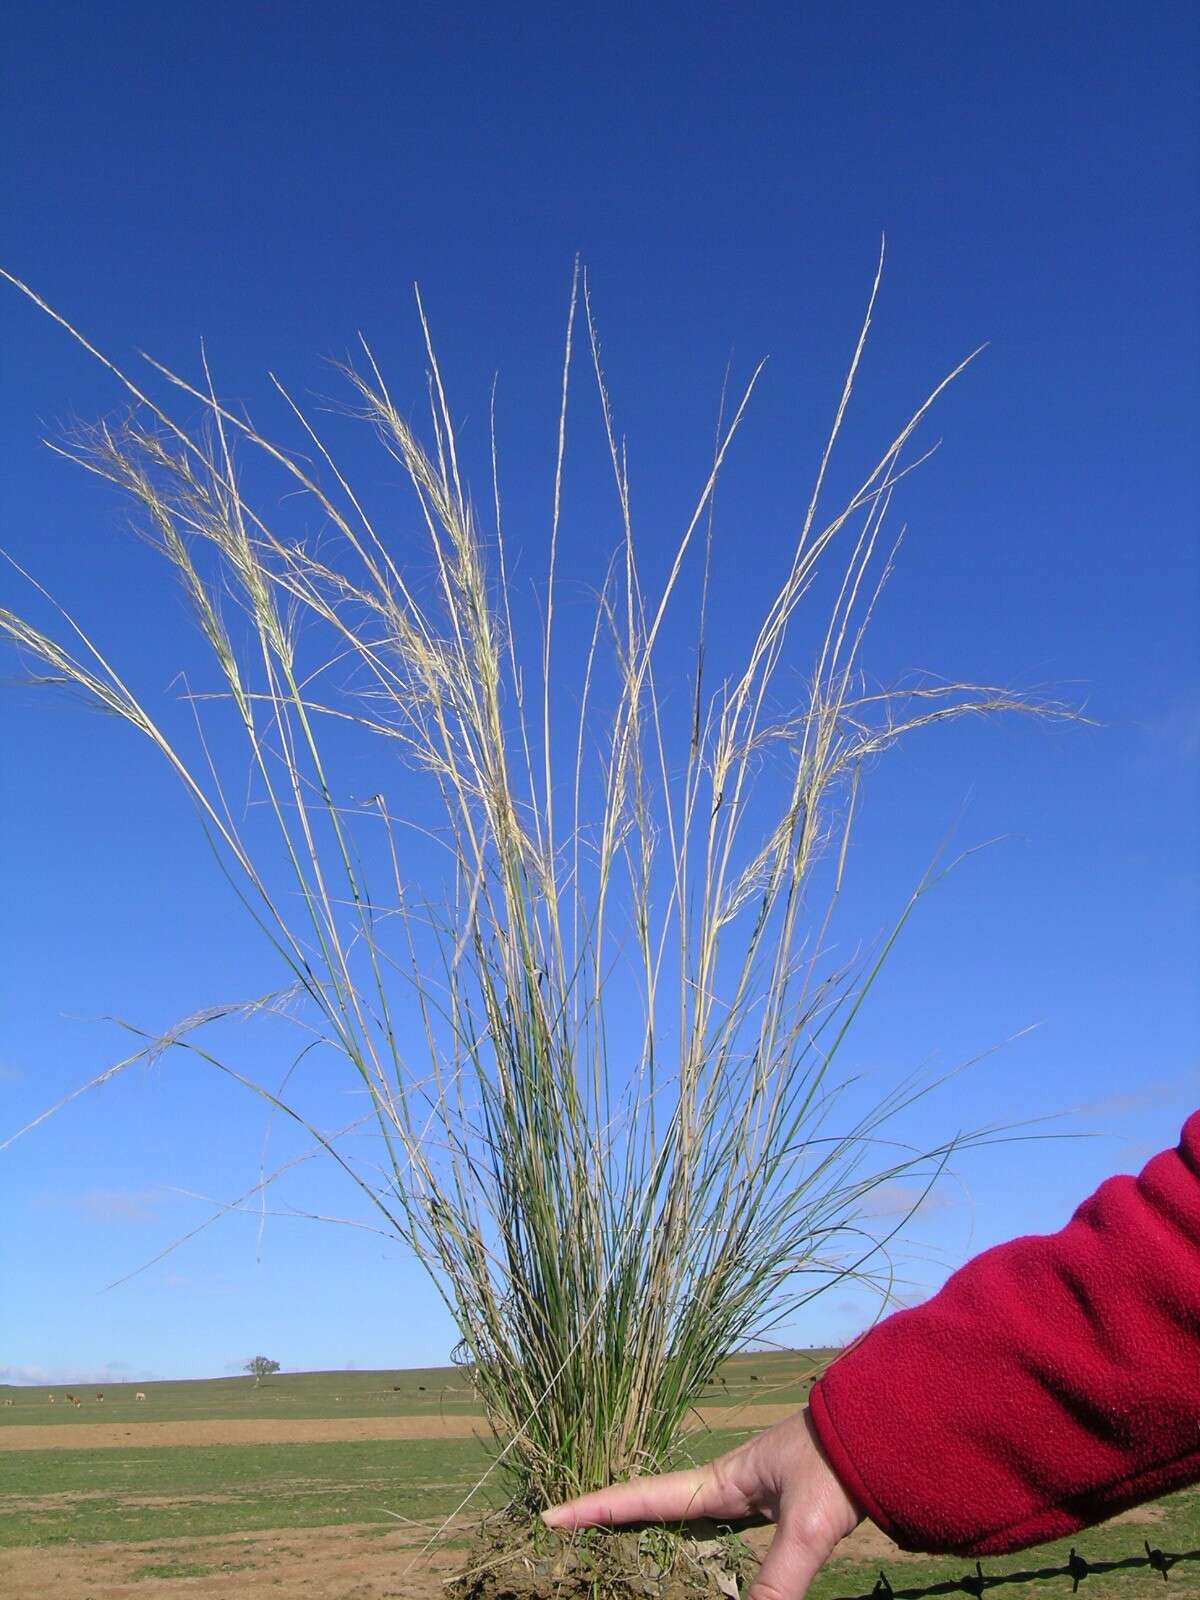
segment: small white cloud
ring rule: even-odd
[[[915,1287],[906,1291],[893,1293],[890,1299],[890,1309],[909,1309],[924,1303],[929,1297],[929,1290],[919,1287]]]
[[[910,1214],[923,1216],[947,1208],[951,1203],[950,1197],[936,1185],[927,1191],[924,1183],[913,1180],[888,1180],[879,1184],[864,1197],[860,1204],[860,1215],[873,1218],[900,1218]]]
[[[40,1385],[51,1381],[49,1372],[43,1368],[35,1366],[0,1366],[0,1383],[12,1385]]]
[[[154,1381],[159,1375],[147,1369],[131,1367],[127,1362],[117,1360],[92,1367],[65,1367],[45,1368],[37,1366],[14,1365],[0,1368],[0,1384],[49,1387],[99,1386],[128,1382]]]
[[[1195,685],[1184,691],[1160,713],[1143,723],[1143,729],[1153,748],[1165,756],[1190,761],[1200,755],[1200,685]]]
[[[210,1296],[230,1295],[237,1292],[237,1286],[232,1280],[213,1274],[200,1275],[169,1273],[160,1280],[163,1286],[173,1292]]]
[[[1169,1102],[1182,1092],[1186,1079],[1181,1078],[1166,1080],[1157,1080],[1128,1089],[1115,1092],[1077,1107],[1075,1114],[1082,1117],[1102,1119],[1116,1119]]]
[[[81,1195],[76,1203],[85,1220],[104,1225],[118,1223],[141,1224],[157,1221],[164,1197],[161,1192],[150,1189],[136,1191],[132,1190],[96,1188]]]

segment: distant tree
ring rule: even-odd
[[[280,1363],[262,1355],[258,1355],[246,1364],[244,1370],[255,1377],[256,1385],[261,1382],[262,1378],[271,1376],[280,1371]]]

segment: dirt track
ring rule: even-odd
[[[447,1600],[446,1578],[461,1571],[468,1556],[469,1523],[455,1523],[448,1533],[456,1545],[423,1552],[423,1546],[438,1530],[438,1524],[413,1522],[397,1528],[361,1524],[174,1539],[0,1550],[0,1594],[18,1600],[146,1600],[175,1596],[192,1600]],[[894,1567],[919,1558],[902,1553],[877,1527],[865,1522],[840,1546],[839,1557],[852,1561]],[[1124,1513],[1117,1521],[1139,1524],[1155,1522],[1163,1513],[1156,1505]],[[1189,1573],[1180,1573],[1176,1600],[1200,1600],[1200,1587]],[[747,1535],[752,1545],[762,1552],[772,1533],[762,1528]]]
[[[0,1551],[0,1592],[25,1600],[149,1600],[149,1596],[184,1595],[199,1600],[239,1600],[249,1596],[288,1600],[445,1600],[444,1577],[462,1566],[463,1550],[445,1549],[421,1557],[411,1530],[382,1532],[376,1527],[346,1526],[163,1541],[96,1544],[78,1548],[20,1549]],[[165,1577],[153,1569],[176,1565],[193,1570],[187,1575]]]
[[[486,1423],[478,1416],[453,1414],[449,1415],[310,1419],[208,1419],[187,1421],[123,1423],[81,1423],[64,1426],[16,1425],[0,1428],[0,1450],[92,1449],[137,1447],[317,1443],[370,1440],[408,1440],[487,1436]],[[765,1427],[793,1413],[796,1408],[785,1403],[736,1407],[705,1407],[697,1414],[692,1427],[751,1429]]]
[[[445,1578],[461,1570],[467,1552],[462,1548],[444,1548],[422,1555],[423,1541],[436,1530],[433,1524],[394,1530],[358,1525],[136,1543],[107,1543],[74,1548],[0,1550],[0,1591],[27,1600],[149,1600],[150,1596],[186,1595],[194,1600],[446,1600]],[[905,1559],[878,1530],[868,1525],[853,1535],[846,1553],[867,1561]],[[194,1575],[166,1578],[146,1569],[172,1563],[193,1568]],[[770,1535],[764,1530],[750,1536],[761,1547]]]
[[[0,1550],[0,1592],[17,1600],[144,1600],[175,1595],[193,1600],[446,1600],[445,1578],[461,1570],[467,1553],[462,1546],[422,1553],[422,1546],[437,1525],[413,1524],[397,1530],[352,1525],[146,1542],[117,1542],[77,1547]],[[919,1558],[902,1553],[879,1529],[866,1522],[839,1547],[839,1558],[895,1568]],[[1196,1578],[1183,1570],[1171,1580],[1176,1600],[1192,1600],[1200,1594]],[[1156,1520],[1158,1507],[1141,1507],[1115,1520],[1137,1524]],[[192,1568],[189,1576],[162,1577],[152,1570],[159,1564]],[[771,1531],[763,1529],[747,1536],[756,1548],[764,1550]],[[1150,1591],[1131,1588],[1131,1596]]]

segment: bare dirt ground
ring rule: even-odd
[[[81,1423],[65,1427],[14,1425],[0,1430],[0,1450],[84,1449],[171,1446],[233,1445],[459,1438],[488,1434],[482,1417],[462,1414],[416,1416],[301,1419],[205,1419],[177,1422]],[[693,1427],[761,1429],[794,1413],[795,1406],[763,1404],[740,1407],[704,1407],[697,1413]]]
[[[200,1600],[396,1600],[445,1600],[447,1580],[461,1571],[467,1552],[460,1547],[421,1553],[421,1542],[435,1531],[434,1525],[391,1530],[361,1525],[164,1541],[97,1544],[79,1548],[12,1550],[0,1553],[0,1592],[27,1600],[148,1600],[158,1596],[185,1595]],[[867,1524],[843,1546],[845,1554],[862,1560],[895,1562],[907,1559],[882,1533]],[[175,1567],[202,1569],[191,1576],[161,1577],[153,1569]],[[753,1543],[764,1547],[770,1533],[766,1529],[750,1535]]]
[[[357,1525],[0,1551],[0,1595],[17,1600],[136,1600],[189,1596],[197,1600],[447,1600],[447,1580],[460,1573],[469,1553],[464,1542],[468,1527],[451,1529],[457,1544],[424,1553],[421,1546],[436,1532],[435,1524],[407,1523],[397,1526]],[[273,1443],[464,1437],[484,1429],[481,1418],[452,1415],[443,1417],[377,1417],[297,1420],[254,1419],[124,1424],[82,1424],[65,1429],[12,1427],[3,1431],[0,1448],[92,1448],[150,1444],[177,1445]],[[911,1560],[871,1523],[864,1523],[840,1548],[839,1557],[881,1567]],[[790,1405],[762,1405],[739,1408],[707,1408],[695,1425],[758,1428],[791,1413]],[[1116,1519],[1133,1524],[1151,1523],[1164,1515],[1161,1507],[1148,1504]],[[764,1549],[771,1530],[759,1530],[749,1536],[755,1546]],[[41,1507],[62,1497],[46,1495],[35,1502]]]
[[[157,1597],[186,1596],[199,1600],[446,1600],[448,1580],[460,1573],[469,1553],[461,1546],[421,1552],[438,1525],[412,1523],[394,1530],[370,1524],[137,1542],[113,1542],[76,1548],[20,1549],[0,1552],[0,1594],[19,1600],[153,1600]],[[839,1558],[884,1567],[922,1559],[905,1554],[873,1524],[865,1523],[839,1547]],[[1161,1507],[1145,1505],[1113,1520],[1142,1525],[1162,1517]],[[754,1547],[764,1550],[772,1532],[763,1528],[747,1535]]]
[[[371,1526],[348,1526],[146,1542],[116,1542],[75,1548],[22,1549],[0,1552],[0,1592],[25,1600],[151,1600],[158,1596],[184,1595],[201,1600],[265,1600],[269,1596],[284,1600],[441,1600],[446,1591],[442,1580],[462,1568],[463,1550],[445,1549],[421,1556],[412,1528],[394,1532]],[[190,1575],[163,1576],[171,1568],[193,1569]]]
[[[129,1424],[83,1423],[64,1428],[14,1425],[0,1431],[0,1449],[17,1450],[128,1448],[132,1447],[324,1443],[345,1441],[443,1439],[486,1435],[486,1425],[481,1418],[465,1415],[313,1419],[207,1419]]]

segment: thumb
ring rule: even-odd
[[[746,1600],[803,1600],[814,1577],[830,1552],[818,1548],[793,1518],[781,1522],[748,1592]]]

